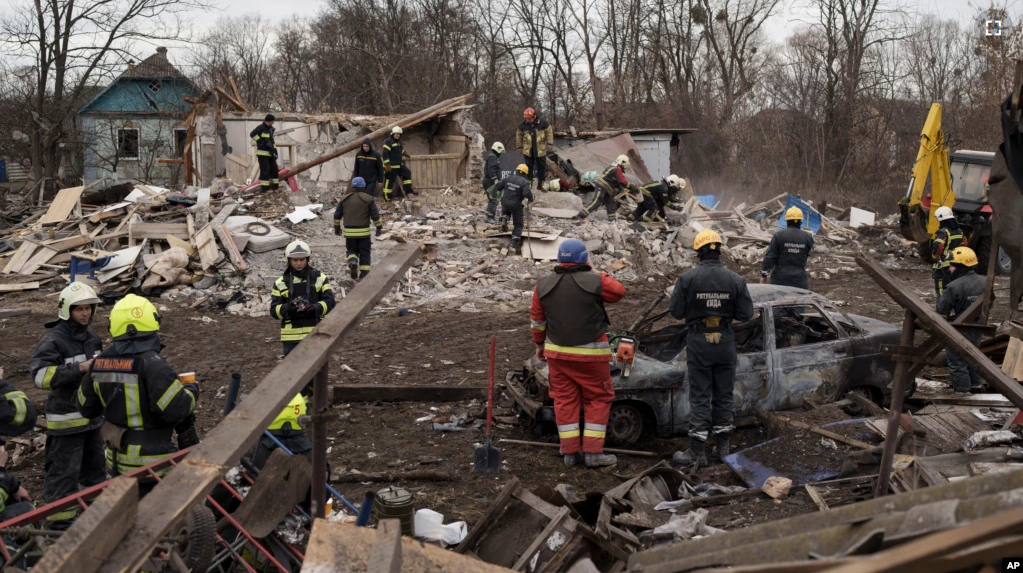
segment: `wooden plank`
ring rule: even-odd
[[[820,511],[826,511],[830,509],[826,502],[821,495],[814,485],[810,484],[805,484],[804,488],[805,488],[808,494],[811,498],[817,505]]]
[[[782,415],[763,412],[764,415],[775,418],[791,426],[804,430],[856,447],[867,450],[872,449],[876,446],[832,432],[828,430],[811,426],[803,422],[786,417]]]
[[[217,246],[215,236],[211,227],[207,225],[195,235],[194,242],[199,253],[201,265],[203,270],[207,270],[215,265],[220,251]]]
[[[400,519],[385,519],[378,522],[376,530],[376,539],[370,549],[367,566],[366,573],[400,573],[402,564],[401,529]]]
[[[486,395],[486,387],[462,386],[411,386],[366,384],[368,385],[333,385],[332,396],[334,403],[362,402],[453,402],[469,400]]]
[[[34,290],[40,288],[40,282],[30,282],[28,283],[0,284],[0,293],[13,292],[18,292],[28,290]]]
[[[480,519],[476,521],[473,527],[464,539],[455,549],[455,553],[464,553],[478,541],[482,536],[493,524],[495,519],[504,509],[513,497],[514,493],[519,489],[520,485],[518,478],[513,477],[506,484],[497,497],[491,504]]]
[[[31,310],[27,308],[18,308],[14,309],[0,309],[0,319],[3,319],[16,317],[30,314]]]
[[[19,273],[21,268],[32,256],[40,246],[32,242],[24,241],[11,259],[3,269],[3,273],[10,274]]]
[[[352,290],[287,357],[277,364],[232,412],[207,434],[203,440],[139,504],[139,515],[144,516],[113,551],[100,569],[101,573],[125,573],[140,569],[157,543],[181,518],[190,506],[203,498],[218,482],[227,468],[234,466],[271,421],[294,396],[326,363],[345,338],[418,258],[421,249],[413,245],[401,245],[392,250],[357,287]]]
[[[213,227],[214,231],[219,238],[227,253],[233,265],[240,271],[245,271],[248,267],[246,262],[240,253],[238,248],[232,237],[224,225],[218,225]]]
[[[61,189],[57,194],[47,211],[39,221],[40,225],[63,222],[68,218],[78,203],[85,188],[84,186]]]
[[[193,256],[196,254],[196,250],[190,241],[182,240],[177,237],[169,234],[165,239],[172,248],[182,248],[189,256]]]
[[[187,231],[187,227],[186,223],[131,223],[129,226],[129,236],[135,240],[146,239],[156,239],[163,240],[169,235],[174,236],[182,240],[189,240],[190,236]]]
[[[43,573],[93,573],[128,531],[135,520],[139,501],[138,479],[121,476],[111,481],[99,496],[46,551],[40,561],[32,567],[32,571]]]
[[[233,77],[234,76],[229,76],[229,83],[236,101],[241,104],[243,112],[248,112],[247,108],[244,104],[244,100],[240,93],[240,91],[237,86]]]
[[[44,264],[48,263],[58,252],[48,247],[42,247],[33,255],[31,259],[24,264],[19,271],[19,274],[24,274],[29,275],[34,273]]]
[[[94,240],[91,233],[58,240],[45,242],[44,246],[57,252],[58,253],[77,248],[83,246],[92,244]]]

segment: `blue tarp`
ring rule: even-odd
[[[788,195],[788,199],[785,208],[787,210],[792,207],[797,207],[802,210],[804,219],[802,228],[807,229],[816,234],[822,225],[822,221],[820,213],[798,198],[792,195]],[[786,227],[785,215],[783,211],[779,219],[777,226],[782,227]]]
[[[694,195],[694,196],[700,204],[709,209],[714,209],[717,204],[717,199],[716,195]]]

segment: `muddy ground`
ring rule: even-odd
[[[449,471],[457,480],[449,482],[398,482],[416,494],[416,508],[431,508],[444,514],[449,521],[465,519],[473,525],[508,480],[517,476],[527,488],[569,482],[581,491],[604,491],[655,462],[648,458],[621,456],[618,466],[598,471],[564,467],[556,450],[497,444],[502,448],[503,470],[495,475],[473,474],[473,445],[482,442],[482,428],[453,433],[434,432],[429,422],[416,423],[416,418],[454,414],[482,415],[486,406],[482,400],[462,403],[340,403],[334,406],[341,419],[330,424],[330,463],[333,471],[397,471],[417,468]],[[331,384],[486,385],[488,337],[497,334],[498,382],[507,370],[518,369],[533,348],[529,338],[528,301],[524,296],[513,313],[427,310],[401,317],[391,314],[367,318],[354,330],[331,361]],[[232,372],[243,373],[243,390],[253,388],[281,358],[275,319],[241,317],[214,310],[196,310],[158,299],[163,315],[164,356],[179,371],[197,371],[202,389],[198,413],[200,434],[204,434],[222,418],[227,383]],[[26,367],[45,322],[55,315],[56,293],[41,291],[0,296],[0,308],[30,307],[33,314],[0,321],[0,364],[13,384],[26,391],[42,410],[45,393],[33,387]],[[894,322],[901,320],[902,310],[867,277],[859,272],[847,272],[813,281],[813,288],[833,300],[842,302],[844,311]],[[802,489],[784,502],[752,501],[711,509],[710,525],[738,527],[818,509]],[[671,278],[660,277],[651,282],[629,284],[626,300],[609,307],[613,325],[624,328]],[[896,274],[910,283],[915,291],[934,301],[929,270],[921,264],[903,260]],[[42,453],[37,451],[13,469],[36,499],[41,498]],[[742,483],[724,465],[716,464],[702,471],[703,480],[729,485]],[[736,450],[768,439],[760,427],[740,429],[732,447]],[[641,448],[666,455],[685,446],[685,438],[648,441]],[[336,488],[353,501],[358,501],[366,490],[383,488],[385,484],[341,484]],[[532,432],[512,425],[496,428],[495,438],[536,439]],[[499,413],[510,413],[513,401],[503,392],[497,402]],[[101,308],[96,328],[108,341],[106,311]],[[996,304],[994,318],[1001,321],[1008,313],[1003,299]],[[757,270],[749,265],[739,270],[750,281],[758,280]],[[928,374],[938,379],[946,373],[937,369]],[[1007,279],[998,279],[998,288],[1007,288]]]

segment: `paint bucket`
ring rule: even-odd
[[[401,524],[402,535],[414,536],[414,527],[413,520],[414,510],[413,506],[414,498],[412,494],[406,490],[395,486],[390,486],[377,492],[373,510],[377,523],[384,519],[398,519]]]

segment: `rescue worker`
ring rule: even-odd
[[[734,415],[734,379],[736,364],[736,347],[731,322],[751,320],[753,313],[753,303],[745,281],[739,276],[723,266],[720,260],[722,241],[718,233],[706,228],[695,237],[694,246],[701,264],[681,275],[676,285],[668,308],[675,319],[684,319],[687,330],[687,376],[690,410],[689,449],[674,453],[673,460],[676,464],[687,467],[708,465],[705,444],[711,433],[715,436],[718,458],[728,455]]]
[[[524,216],[523,201],[533,201],[533,196],[530,181],[525,177],[528,173],[528,167],[524,164],[519,164],[516,168],[515,172],[495,185],[495,191],[501,194],[502,218],[502,231],[506,230],[509,216],[513,221],[512,240],[512,248],[519,253],[522,241],[522,234],[524,223]]]
[[[15,437],[33,429],[37,419],[37,411],[35,406],[22,391],[17,390],[3,378],[5,372],[0,367],[0,436]],[[10,520],[34,509],[30,495],[16,476],[0,467],[0,522]]]
[[[88,488],[106,480],[103,444],[100,432],[102,417],[88,418],[79,413],[76,402],[77,391],[95,358],[102,350],[102,340],[91,327],[100,299],[92,288],[80,282],[73,282],[61,291],[57,301],[57,320],[45,323],[47,329],[36,348],[29,365],[29,369],[37,388],[49,391],[45,407],[47,426],[45,450],[43,497],[47,504],[79,492],[79,487]],[[47,521],[56,528],[65,528],[81,511],[77,507],[48,516]]]
[[[606,428],[614,395],[609,363],[614,358],[606,332],[610,322],[604,304],[618,302],[625,294],[625,287],[611,276],[591,269],[585,244],[580,239],[569,239],[560,244],[556,272],[541,279],[534,290],[530,312],[532,341],[537,345],[536,358],[547,362],[549,369],[549,392],[554,402],[555,416],[565,465],[574,466],[581,461],[587,467],[600,467],[616,464],[616,456],[603,453]],[[584,418],[584,424],[580,433],[580,407]]]
[[[595,192],[591,200],[577,216],[580,220],[587,218],[599,205],[603,204],[609,219],[614,218],[618,207],[616,197],[630,187],[624,174],[631,162],[625,154],[618,156],[613,164],[607,167],[594,183]]]
[[[809,289],[808,275],[806,269],[807,262],[814,245],[813,235],[802,230],[803,214],[802,210],[795,206],[789,208],[784,215],[788,227],[774,234],[765,255],[762,266],[760,283],[766,283],[770,274],[770,284]]]
[[[95,358],[78,391],[78,410],[86,417],[106,416],[103,429],[108,471],[112,477],[130,472],[161,459],[179,450],[173,439],[174,428],[194,413],[199,395],[199,385],[193,382],[183,384],[174,370],[160,354],[162,347],[159,337],[160,317],[154,305],[145,298],[129,294],[116,303],[110,314],[110,332],[114,343]],[[149,492],[158,482],[150,476],[139,477],[140,496]],[[172,469],[168,467],[156,472],[160,477]]]
[[[373,197],[366,191],[366,183],[362,177],[355,177],[352,182],[352,192],[341,199],[334,212],[334,235],[342,235],[342,221],[344,225],[343,233],[345,238],[347,253],[347,263],[350,275],[353,280],[364,278],[371,270],[371,248],[370,221],[376,228],[376,236],[382,233],[382,222],[378,208]]]
[[[250,132],[250,136],[256,144],[256,153],[259,170],[260,183],[263,190],[277,190],[279,186],[279,169],[276,161],[278,156],[274,139],[274,127],[275,117],[271,114],[267,114],[263,122]]]
[[[413,190],[413,184],[411,172],[404,162],[404,157],[411,157],[403,148],[401,138],[403,131],[401,127],[397,126],[391,129],[391,134],[386,138],[383,147],[383,166],[385,181],[383,192],[384,200],[390,202],[391,196],[397,187],[397,182],[400,178],[403,192],[405,196],[419,194]]]
[[[537,190],[540,190],[546,176],[548,149],[554,145],[554,137],[553,128],[546,119],[539,118],[533,108],[526,108],[523,114],[524,120],[520,125],[516,133],[516,149],[523,154],[529,171],[527,177],[531,181],[536,181]]]
[[[942,206],[935,210],[935,217],[939,223],[939,227],[931,241],[932,275],[935,282],[936,294],[940,297],[943,292],[944,286],[952,280],[951,273],[949,269],[952,252],[963,243],[963,234],[951,208],[947,206]]]
[[[486,219],[487,223],[496,223],[497,209],[501,198],[500,194],[496,192],[495,186],[501,179],[500,155],[504,153],[505,149],[504,145],[500,142],[495,142],[491,148],[491,153],[486,156],[482,184],[483,190],[487,198]]]
[[[630,216],[630,220],[638,221],[665,220],[666,216],[665,207],[678,192],[682,186],[681,180],[677,175],[671,174],[659,181],[653,181],[639,188],[643,199]]]
[[[283,275],[277,279],[272,290],[270,309],[271,316],[281,321],[281,340],[286,357],[315,327],[318,323],[336,305],[332,288],[327,275],[311,266],[311,248],[304,242],[296,239],[286,247],[285,253],[288,266]]]
[[[950,321],[965,312],[970,305],[983,295],[986,285],[986,277],[976,274],[975,269],[978,262],[975,252],[968,247],[960,246],[952,251],[950,269],[951,281],[945,285],[937,303],[937,312]],[[948,345],[946,352],[952,386],[955,393],[978,393],[983,391],[981,377],[952,347]],[[975,346],[979,345],[982,333],[965,331],[961,333]],[[980,322],[974,319],[973,323]]]
[[[271,434],[295,455],[303,455],[312,461],[312,444],[304,432],[300,419],[307,414],[307,403],[305,397],[300,393],[295,396],[282,410],[266,430]],[[278,447],[272,440],[263,434],[257,443],[252,455],[253,465],[261,470],[271,454]]]
[[[353,178],[361,177],[365,183],[366,192],[371,195],[375,195],[378,189],[383,186],[384,178],[383,161],[380,153],[373,149],[372,143],[369,138],[365,138],[362,143],[360,150],[356,156],[355,166],[353,172]]]

